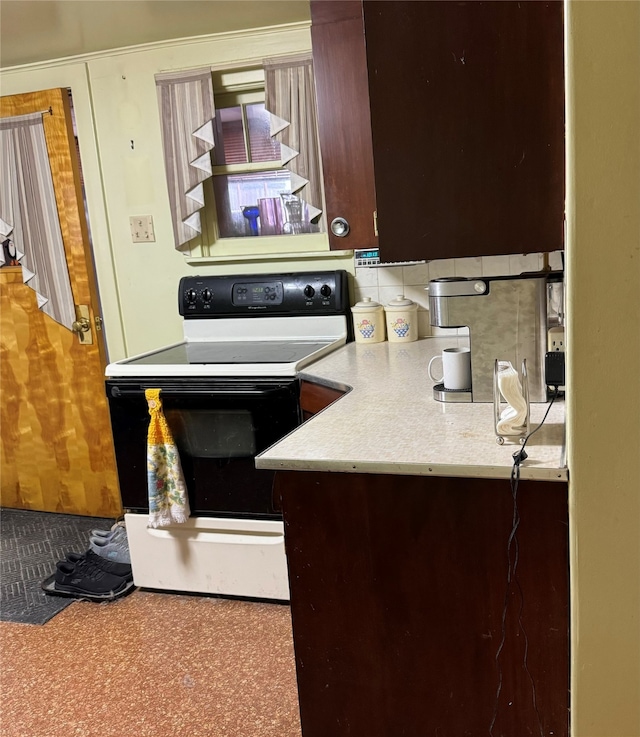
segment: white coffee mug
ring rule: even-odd
[[[471,389],[471,373],[470,348],[448,348],[443,350],[441,355],[434,356],[429,363],[428,368],[428,372],[431,379],[437,383],[444,383],[444,389],[460,391]],[[439,377],[434,375],[432,367],[436,360],[442,360],[442,371]]]

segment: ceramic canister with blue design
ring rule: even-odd
[[[370,297],[364,297],[361,301],[357,303],[351,308],[353,320],[355,340],[359,343],[377,343],[385,340],[385,327],[384,310],[381,304],[375,301]]]
[[[403,295],[398,295],[395,299],[391,300],[385,307],[386,325],[387,334],[389,342],[412,342],[418,339],[418,305]]]

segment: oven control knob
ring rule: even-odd
[[[212,297],[212,293],[210,289],[206,288],[205,288],[202,293],[202,298],[205,303],[207,303],[211,301]]]
[[[320,288],[320,292],[323,297],[327,298],[331,295],[332,291],[330,286],[326,284],[325,284]]]
[[[315,289],[310,285],[306,285],[304,288],[304,294],[307,298],[311,298],[313,297],[315,293]]]
[[[195,303],[197,298],[197,294],[195,290],[196,289],[189,289],[186,293],[186,299],[188,303]]]

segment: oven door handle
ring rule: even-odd
[[[206,530],[189,528],[184,530],[176,527],[169,529],[147,528],[146,533],[153,537],[163,539],[183,540],[187,539],[190,543],[218,543],[248,545],[282,545],[284,540],[284,533],[274,532],[243,530],[214,529]]]
[[[287,385],[271,385],[267,387],[263,387],[255,385],[246,386],[242,385],[232,385],[228,384],[217,387],[213,386],[206,388],[161,388],[161,397],[167,397],[180,396],[184,397],[189,396],[238,395],[261,395],[263,396],[281,391]],[[145,388],[123,388],[113,385],[110,389],[110,396],[115,399],[127,397],[145,397]]]

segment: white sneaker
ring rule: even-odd
[[[125,522],[121,521],[113,525],[109,530],[95,529],[91,530],[91,536],[96,537],[100,537],[107,538],[111,539],[126,533]]]
[[[90,549],[96,554],[113,562],[131,564],[129,549],[126,533],[112,538],[97,537],[93,536],[90,539]]]

